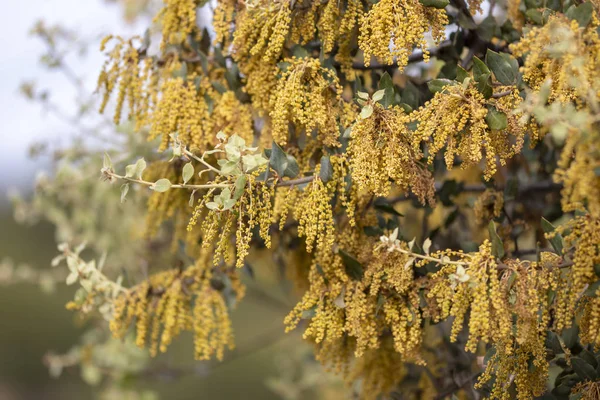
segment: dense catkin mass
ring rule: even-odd
[[[518,398],[530,398],[541,395],[544,391],[548,372],[548,363],[546,359],[545,340],[546,328],[550,320],[550,306],[547,300],[547,290],[556,290],[559,271],[556,267],[559,259],[542,256],[542,264],[515,261],[500,267],[491,253],[491,244],[487,240],[480,248],[478,253],[462,259],[463,265],[456,266],[448,265],[432,276],[432,285],[427,297],[435,299],[439,311],[434,310],[436,319],[454,316],[451,340],[456,340],[468,314],[468,327],[469,337],[466,344],[467,350],[475,352],[479,342],[494,344],[495,353],[488,361],[485,373],[479,378],[479,386],[494,378],[491,396],[498,399],[510,399],[511,395],[505,391],[515,379]],[[453,283],[450,287],[446,286],[444,275],[449,277]],[[536,368],[527,367],[531,361]]]
[[[417,123],[417,128],[413,135],[413,145],[416,153],[420,150],[421,143],[426,143],[429,155],[428,162],[432,163],[436,155],[443,150],[446,167],[451,170],[459,156],[462,168],[479,164],[484,158],[486,163],[484,173],[485,179],[490,180],[497,170],[497,160],[503,165],[523,147],[526,130],[519,122],[518,115],[508,115],[506,128],[501,130],[490,129],[486,120],[491,105],[500,111],[515,108],[522,101],[517,91],[498,99],[487,99],[471,84],[446,86],[443,91],[439,92],[421,108],[410,115]]]
[[[160,149],[164,150],[168,147],[171,133],[177,132],[179,137],[184,143],[201,148],[205,148],[206,142],[214,140],[212,135],[213,129],[208,108],[203,96],[199,95],[195,87],[186,83],[182,78],[167,80],[161,87],[162,96],[153,115],[149,138],[162,137]],[[198,124],[197,120],[204,120],[204,124]]]
[[[592,13],[591,17],[592,21],[586,28],[582,28],[577,21],[569,19],[561,15],[552,16],[547,24],[532,29],[517,43],[511,45],[512,52],[517,56],[525,56],[525,62],[522,68],[523,78],[534,90],[539,90],[544,82],[551,81],[551,90],[548,96],[549,100],[562,102],[579,101],[589,95],[588,91],[591,87],[595,92],[594,96],[598,97],[598,79],[600,72],[599,63],[600,45],[600,37],[597,31],[598,21],[596,15]]]
[[[426,41],[424,37],[425,33],[431,31],[433,39],[438,42],[445,38],[444,27],[448,22],[448,18],[444,10],[424,6],[418,0],[383,0],[376,3],[363,18],[360,28],[359,41],[359,46],[364,53],[365,65],[370,65],[370,60],[373,55],[383,63],[388,64],[396,63],[401,69],[408,64],[408,58],[414,47],[418,47],[422,50],[425,61],[429,58]]]
[[[111,330],[116,337],[123,337],[134,322],[136,333],[136,344],[143,348],[147,343],[153,356],[159,351],[164,353],[174,338],[184,331],[194,331],[195,358],[202,360],[213,356],[222,360],[225,348],[233,348],[233,334],[226,304],[222,294],[211,285],[212,272],[199,266],[192,266],[182,271],[174,269],[152,275],[148,280],[131,289],[116,299],[114,315],[110,325]],[[243,297],[243,292],[238,293]]]
[[[101,174],[101,180],[121,185],[121,201],[105,186],[86,186],[74,194],[65,188],[64,170],[56,174],[57,190],[42,179],[37,189],[43,198],[29,207],[61,224],[60,237],[80,237],[92,231],[87,208],[72,206],[82,197],[122,207],[124,218],[116,218],[110,231],[92,236],[93,252],[120,249],[128,262],[84,262],[80,252],[62,244],[57,263],[67,260],[66,283],[82,285],[68,308],[91,317],[97,309],[116,338],[126,338],[155,356],[166,351],[183,332],[192,332],[196,359],[222,359],[234,345],[230,310],[245,296],[245,278],[252,278],[258,299],[287,287],[280,279],[293,280],[288,299],[295,304],[284,319],[285,331],[300,330],[320,363],[343,377],[356,399],[469,399],[478,398],[531,400],[545,395],[597,399],[600,356],[600,74],[600,43],[597,1],[535,3],[530,1],[491,2],[488,17],[472,18],[483,11],[481,0],[216,0],[165,0],[145,38],[107,37],[100,45],[107,58],[98,79],[101,111],[113,109],[121,140],[79,175]],[[302,398],[307,381],[315,398],[319,387],[294,368],[293,378],[302,381],[285,393]],[[67,154],[67,164],[79,174],[88,150],[79,148]],[[197,18],[200,8],[214,9],[212,30]],[[251,317],[241,327],[243,337],[255,326]],[[14,272],[0,264],[0,282]],[[37,98],[32,85],[22,88],[28,97]],[[109,278],[122,272],[128,282]],[[115,232],[126,232],[127,240],[117,239]],[[72,219],[78,226],[61,226]],[[496,17],[508,13],[508,22]]]
[[[375,104],[373,114],[367,118],[358,118],[352,129],[349,150],[352,179],[361,190],[366,190],[378,196],[385,196],[389,194],[393,182],[403,189],[412,191],[423,204],[427,201],[434,203],[434,182],[431,174],[420,160],[420,150],[415,150],[411,142],[412,133],[407,126],[410,119],[400,107],[385,109],[380,104]]]
[[[108,45],[114,42],[112,49],[106,52],[107,57],[97,81],[97,90],[102,92],[103,96],[100,107],[100,113],[104,112],[113,93],[116,92],[115,112],[113,117],[115,124],[120,124],[123,120],[122,116],[124,107],[129,108],[128,119],[136,121],[136,127],[144,127],[148,122],[150,109],[157,103],[158,89],[158,73],[155,69],[153,60],[149,58],[142,59],[136,46],[140,46],[142,38],[136,37],[128,40],[110,35],[102,40],[101,51],[105,51]]]
[[[217,37],[217,42],[228,43],[228,37],[233,36],[232,47],[234,57],[239,61],[258,56],[265,63],[277,60],[284,50],[286,39],[304,46],[316,37],[323,42],[323,52],[330,53],[336,43],[341,47],[340,52],[347,65],[352,37],[363,11],[363,3],[358,0],[330,1],[308,0],[301,3],[287,0],[275,1],[255,0],[234,5],[229,1],[220,1],[215,13]],[[235,11],[238,14],[235,19],[236,27],[231,36],[229,31]]]
[[[258,172],[246,176],[236,207],[227,210],[213,209],[206,211],[206,204],[211,200],[212,192],[210,192],[197,203],[187,226],[188,232],[192,232],[195,226],[200,222],[200,232],[202,232],[202,247],[209,250],[216,242],[216,247],[213,256],[213,263],[218,266],[221,261],[230,262],[230,252],[235,250],[235,263],[238,268],[244,266],[244,260],[248,254],[251,240],[253,239],[254,230],[258,229],[259,236],[264,242],[267,248],[271,248],[270,227],[273,218],[272,209],[273,188],[257,179]],[[231,235],[235,236],[235,247],[231,248]]]
[[[184,42],[189,34],[196,28],[196,10],[199,0],[163,0],[164,6],[155,17],[155,21],[161,23],[163,39],[161,47],[165,47],[169,44],[178,44]]]
[[[315,131],[317,139],[325,146],[337,146],[340,133],[337,116],[344,111],[341,98],[342,89],[333,70],[322,67],[318,59],[293,57],[283,62],[289,64],[281,74],[275,92],[270,99],[270,116],[272,120],[272,134],[275,141],[284,146],[288,140],[288,124],[293,123],[298,133],[303,132],[309,137],[313,136]]]
[[[335,239],[333,213],[331,203],[331,193],[327,184],[323,183],[320,179],[316,179],[309,186],[295,209],[296,214],[295,217],[299,223],[298,234],[301,237],[305,237],[306,249],[309,253],[316,247],[321,250],[329,250],[333,246]]]

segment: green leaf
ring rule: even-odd
[[[480,81],[477,81],[477,85],[476,86],[479,92],[483,94],[485,98],[489,98],[491,97],[493,93],[493,89],[491,79],[491,73],[489,73],[482,76]]]
[[[385,94],[385,89],[380,89],[374,93],[372,97],[373,101],[380,102],[378,101],[382,100]]]
[[[225,57],[223,55],[221,48],[217,46],[213,46],[214,59],[220,67],[227,67],[227,61]]]
[[[184,81],[187,79],[188,71],[187,63],[185,62],[183,62],[180,69],[173,71],[172,75],[175,78],[181,77]]]
[[[129,185],[130,184],[126,183],[121,186],[121,193],[120,200],[122,204],[125,201],[127,194],[129,190]]]
[[[478,25],[476,29],[477,35],[482,39],[487,42],[492,40],[495,35],[497,27],[497,24],[494,16],[490,15],[483,19]]]
[[[598,281],[597,281],[588,286],[584,293],[585,296],[591,297],[595,297],[596,293],[600,287],[600,280]]]
[[[284,172],[284,176],[291,178],[294,178],[299,175],[300,170],[296,158],[289,154],[286,154],[287,159],[288,163],[287,167]]]
[[[405,113],[409,113],[413,111],[413,108],[409,105],[405,103],[400,103],[399,105],[403,110]],[[412,128],[411,127],[409,123],[408,127],[413,131],[417,130],[416,129],[416,125],[415,124],[414,129]]]
[[[219,204],[215,202],[207,202],[206,205],[207,208],[211,210],[215,210],[219,209]]]
[[[501,239],[497,233],[496,228],[494,221],[490,221],[488,226],[488,230],[490,238],[492,245],[492,254],[498,259],[504,258],[504,248],[503,243]]]
[[[125,169],[125,177],[129,178],[133,177],[135,170],[135,164],[129,164],[131,165],[127,165]]]
[[[445,86],[452,85],[456,85],[456,83],[454,80],[446,79],[434,79],[427,82],[427,85],[431,93],[441,92],[444,88]]]
[[[413,83],[409,81],[406,85],[402,93],[402,102],[406,103],[412,109],[416,109],[419,107],[421,95],[419,89]]]
[[[593,367],[587,362],[583,359],[579,357],[572,357],[571,362],[573,369],[578,376],[584,380],[589,380],[593,382],[598,378],[598,375]]]
[[[498,111],[494,106],[489,106],[487,114],[485,118],[487,124],[490,129],[499,130],[506,129],[507,125],[507,117],[505,113]]]
[[[201,67],[204,74],[208,74],[208,59],[205,53],[202,49],[202,44],[196,40],[194,35],[190,34],[188,37],[190,46],[194,51],[200,60]],[[208,33],[206,31],[202,38],[203,40],[208,37]]]
[[[564,353],[564,349],[563,349],[558,336],[555,332],[549,331],[546,338],[546,344],[545,342],[546,347],[552,350],[554,354],[560,354]]]
[[[517,60],[514,57],[507,53],[499,53],[501,57],[502,57],[510,64],[511,68],[514,73],[515,77],[515,79],[517,79],[519,75],[519,64]]]
[[[577,344],[578,340],[579,329],[577,324],[576,324],[574,320],[572,324],[568,329],[563,329],[561,336],[566,347],[570,349],[574,347]]]
[[[270,162],[265,158],[264,158],[262,154],[248,154],[243,156],[242,157],[242,161],[244,168],[244,172],[250,172],[259,167]]]
[[[539,10],[535,9],[528,9],[525,13],[526,17],[536,24],[541,25],[543,25],[543,18],[542,14]]]
[[[489,69],[482,60],[475,56],[473,59],[473,76],[476,81],[479,82],[483,79],[483,80],[487,80],[486,74],[488,76],[491,72]]]
[[[578,357],[582,358],[585,361],[595,369],[598,367],[598,361],[595,357],[593,353],[588,350],[584,348],[583,348],[579,354],[578,353]]]
[[[438,195],[444,206],[450,206],[454,205],[453,197],[457,195],[461,192],[463,185],[454,180],[455,179],[445,180],[438,193]]]
[[[557,398],[569,398],[567,397],[571,394],[572,387],[575,383],[570,384],[570,382],[566,382],[568,383],[563,383],[556,385],[554,389],[552,390],[552,394],[556,396],[561,396]],[[576,374],[571,374],[574,375],[576,378]]]
[[[194,172],[194,168],[191,162],[186,164],[185,164],[182,170],[182,174],[183,182],[185,185],[193,176]]]
[[[383,98],[380,103],[386,108],[394,104],[395,96],[395,91],[392,79],[388,72],[384,72],[379,81],[378,85],[378,89],[385,89],[385,94]]]
[[[329,182],[333,176],[333,169],[330,158],[329,156],[322,156],[320,162],[320,169],[319,176],[321,180],[325,183]]]
[[[478,27],[477,26],[469,14],[468,18],[465,13],[461,12],[458,15],[458,22],[459,26],[468,30],[474,30]]]
[[[164,178],[157,180],[151,187],[154,191],[159,192],[165,192],[170,189],[171,185],[171,183],[168,179]]]
[[[221,174],[228,176],[229,175],[239,175],[241,172],[239,165],[237,161],[229,161],[224,159],[220,159],[219,158],[218,163],[221,168],[220,167]]]
[[[502,55],[493,51],[488,48],[486,55],[486,60],[487,64],[493,73],[496,79],[501,83],[505,85],[511,85],[515,82],[517,75],[517,71],[514,70],[510,62]]]
[[[272,146],[269,162],[271,167],[275,170],[280,177],[284,176],[285,171],[288,165],[288,161],[286,153],[283,150],[277,143],[273,141]]]
[[[227,139],[227,135],[222,131],[220,131],[216,134],[216,138],[221,141],[225,141]]]
[[[312,319],[316,314],[316,306],[313,307],[307,310],[303,310],[301,314],[301,319]]]
[[[224,200],[223,205],[223,210],[228,210],[232,208],[235,205],[236,201],[235,199],[226,199],[228,200]]]
[[[247,179],[246,175],[240,175],[236,180],[235,184],[235,188],[234,192],[233,199],[237,201],[243,195],[247,181]]]
[[[372,105],[368,104],[362,108],[360,115],[361,119],[365,119],[369,118],[372,114],[373,113],[373,109]]]
[[[428,7],[432,7],[438,9],[444,9],[450,3],[449,0],[419,0],[419,1],[423,6]]]
[[[143,172],[146,168],[147,163],[146,165],[145,159],[141,158],[134,164],[128,165],[126,167],[126,172],[125,176],[128,177],[134,177],[138,179],[142,179],[142,176]]]
[[[384,234],[383,230],[381,228],[374,226],[367,226],[363,228],[364,233],[368,236],[375,237],[379,237]]]
[[[593,6],[590,2],[586,2],[579,5],[579,6],[575,5],[571,6],[564,14],[569,18],[577,21],[581,27],[586,27],[590,23],[594,10]]]
[[[217,196],[215,198],[216,202],[220,204],[225,204],[225,200],[226,201],[232,198],[231,188],[227,187],[223,189],[222,189],[221,193]]]
[[[292,50],[293,56],[297,58],[305,58],[309,56],[309,53],[306,48],[303,47],[299,45],[296,45]]]
[[[241,85],[238,66],[234,63],[233,63],[226,69],[225,76],[225,77],[229,87],[232,91],[236,91],[237,89],[241,87]]]
[[[364,269],[362,265],[351,255],[343,250],[338,250],[344,264],[346,274],[352,279],[357,281],[362,279],[364,274]]]
[[[556,233],[549,241],[551,245],[558,254],[562,256],[562,251],[564,246],[564,242],[561,233]],[[542,217],[541,222],[541,226],[544,233],[550,233],[554,232],[556,228],[552,225],[549,221]]]
[[[105,151],[103,159],[103,168],[110,169],[112,169],[112,162],[110,156]]]
[[[214,89],[221,94],[227,92],[227,88],[221,83],[217,81],[212,81],[211,83]]]
[[[283,72],[286,72],[287,70],[291,65],[291,63],[283,61],[278,63],[277,64],[278,68]]]
[[[489,361],[496,353],[496,348],[494,347],[490,347],[486,352],[485,356],[484,357],[484,365],[486,365]]]
[[[457,81],[462,83],[468,76],[469,78],[469,73],[463,68],[459,65],[457,66],[456,79]]]

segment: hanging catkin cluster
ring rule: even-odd
[[[411,190],[423,204],[427,201],[434,203],[434,188],[432,175],[420,161],[420,151],[413,148],[411,140],[413,133],[409,131],[407,125],[410,120],[409,116],[404,113],[400,107],[385,109],[380,104],[375,104],[373,114],[368,118],[359,118],[352,128],[351,139],[348,150],[352,172],[352,179],[361,190],[365,190],[380,196],[385,196],[389,194],[392,182],[405,190]]]
[[[148,280],[131,289],[116,300],[114,315],[109,327],[116,337],[123,337],[133,323],[136,329],[136,344],[141,347],[148,345],[153,356],[159,351],[164,353],[174,338],[184,331],[192,331],[194,335],[195,357],[200,360],[210,359],[213,355],[222,360],[225,348],[233,349],[233,334],[226,303],[222,294],[210,284],[210,273],[197,266],[192,266],[181,272],[175,269],[152,275]]]
[[[374,5],[362,20],[359,38],[359,46],[364,53],[365,65],[370,65],[370,60],[373,55],[382,62],[388,64],[396,63],[401,68],[408,64],[408,58],[414,47],[418,47],[422,50],[425,61],[429,60],[428,46],[424,37],[425,33],[431,31],[434,41],[439,42],[445,37],[444,28],[448,22],[448,18],[444,10],[424,6],[417,0],[381,0]]]
[[[519,152],[524,144],[525,128],[518,122],[518,118],[514,115],[507,117],[508,122],[506,128],[501,130],[490,129],[486,120],[489,110],[488,106],[494,106],[499,110],[511,109],[517,106],[521,100],[517,91],[500,99],[485,99],[484,95],[471,83],[466,89],[463,85],[446,86],[443,91],[439,92],[421,108],[411,114],[412,119],[418,122],[417,128],[413,135],[413,143],[415,151],[419,151],[421,143],[426,143],[429,155],[428,160],[431,164],[436,155],[444,149],[444,158],[448,169],[452,168],[456,162],[455,157],[460,157],[462,168],[479,164],[484,158],[486,162],[484,176],[488,180],[493,176],[497,169],[497,159],[502,164]]]
[[[564,394],[596,399],[600,341],[600,117],[600,41],[597,11],[587,2],[553,2],[542,12],[528,2],[509,1],[507,12],[519,29],[494,19],[496,3],[482,22],[471,17],[482,11],[482,1],[406,0],[217,0],[165,0],[154,22],[161,25],[143,38],[107,37],[101,44],[108,57],[98,80],[102,111],[115,105],[114,123],[133,122],[121,155],[111,148],[102,160],[101,176],[106,182],[121,182],[121,201],[135,195],[147,208],[125,228],[147,253],[130,258],[141,259],[145,269],[127,289],[120,280],[110,281],[94,263],[75,262],[67,245],[58,260],[68,260],[68,283],[81,282],[81,290],[68,307],[86,314],[98,307],[116,338],[125,338],[133,326],[136,346],[149,348],[151,356],[164,352],[183,331],[193,332],[196,359],[220,358],[234,345],[230,310],[246,294],[240,270],[271,278],[267,265],[273,261],[300,292],[284,322],[286,331],[303,328],[302,337],[315,346],[315,359],[344,377],[360,399],[392,398],[396,392],[407,398],[474,397],[473,384],[494,399],[542,397],[554,383]],[[199,8],[214,8],[214,37],[197,20]],[[132,139],[143,132],[151,143]],[[472,376],[467,387],[458,372]],[[579,367],[583,358],[593,370]],[[150,43],[162,33],[160,46]]]
[[[340,112],[342,89],[337,80],[336,74],[331,70],[322,67],[318,58],[294,58],[285,60],[289,65],[280,78],[274,93],[270,100],[273,136],[276,142],[284,146],[287,142],[290,122],[295,125],[297,132],[305,132],[307,136],[312,136],[314,130],[318,139],[326,146],[338,146],[339,129],[337,116]]]

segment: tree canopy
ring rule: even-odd
[[[345,379],[351,392],[361,399],[519,398],[600,399],[600,18],[597,1],[564,0],[336,0],[164,0],[149,29],[138,37],[107,36],[100,46],[107,59],[98,76],[99,110],[117,126],[116,143],[79,143],[61,152],[55,175],[38,183],[33,201],[14,201],[20,218],[44,217],[57,225],[61,252],[52,262],[69,285],[79,286],[67,307],[98,323],[93,346],[120,353],[95,364],[81,354],[54,357],[49,363],[55,372],[75,362],[100,376],[107,369],[115,382],[143,372],[153,356],[167,351],[173,340],[186,330],[194,335],[192,352],[198,360],[221,359],[236,345],[230,314],[242,300],[254,273],[272,262],[279,267],[280,286],[297,297],[281,327],[287,331],[300,330],[320,363]],[[212,13],[212,27],[200,24],[198,11]]]

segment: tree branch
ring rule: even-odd
[[[533,192],[552,192],[562,190],[562,185],[549,181],[541,181],[532,183],[519,188],[518,196]],[[483,192],[491,187],[482,184],[464,184],[460,189],[459,193],[478,193]],[[410,200],[414,198],[414,195],[408,193],[388,200],[391,203],[395,203]],[[436,183],[435,186],[436,195],[440,193],[443,187],[441,183]],[[498,187],[493,187],[494,190],[500,191],[504,190],[503,185]]]

